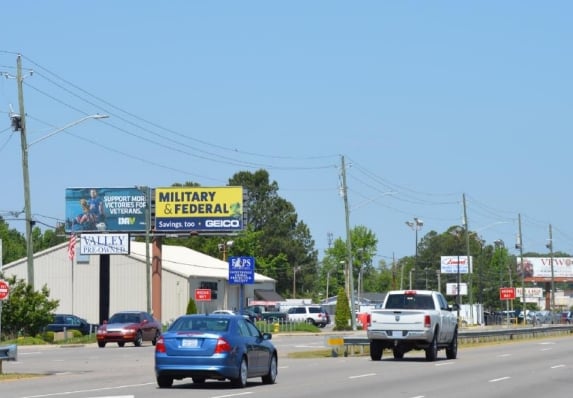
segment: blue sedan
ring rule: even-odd
[[[207,379],[230,380],[233,386],[242,388],[246,386],[248,378],[261,377],[264,384],[275,384],[277,375],[278,361],[277,350],[271,341],[272,335],[268,333],[263,333],[248,319],[240,315],[210,314],[212,315],[185,315],[178,317],[156,342],[155,355],[155,371],[157,383],[160,388],[172,387],[174,379],[192,378],[194,383],[204,383]]]

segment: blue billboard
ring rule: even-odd
[[[145,192],[135,188],[90,188],[67,188],[65,194],[66,213],[65,233],[99,232],[144,232],[146,228],[146,208],[147,204]]]

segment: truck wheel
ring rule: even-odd
[[[433,337],[432,341],[429,346],[425,351],[425,356],[427,361],[435,361],[437,358],[438,348],[437,341],[437,337],[438,331],[436,330]]]
[[[382,357],[383,350],[383,346],[382,345],[379,341],[373,340],[370,343],[370,354],[371,360],[376,361],[380,361]]]
[[[457,358],[458,340],[458,332],[456,328],[452,340],[446,349],[446,355],[447,359],[455,359]]]

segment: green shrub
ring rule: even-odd
[[[335,310],[335,324],[333,330],[338,331],[351,330],[352,328],[350,324],[351,315],[350,308],[347,295],[344,288],[340,288],[338,292],[337,298],[337,302]]]
[[[197,314],[197,308],[195,300],[191,298],[188,303],[186,310],[186,314]]]

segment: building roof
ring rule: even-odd
[[[199,276],[205,278],[212,278],[228,280],[229,274],[229,266],[227,262],[194,250],[182,246],[162,245],[162,267],[163,269],[185,277]],[[130,241],[130,253],[128,256],[142,262],[146,262],[146,253],[145,242]],[[34,259],[58,250],[67,250],[68,242],[65,242],[34,254]],[[254,278],[256,283],[272,282],[276,282],[274,279],[255,272]],[[4,266],[5,269],[26,262],[26,258],[22,258]],[[150,243],[150,257],[152,254],[152,249]]]
[[[162,245],[162,268],[186,277],[195,276],[199,275],[203,277],[207,277],[228,280],[229,272],[229,266],[227,262],[194,250],[182,246]],[[145,243],[133,241],[130,244],[130,256],[144,262],[146,261],[146,256]],[[275,282],[274,279],[255,272],[255,282]]]

